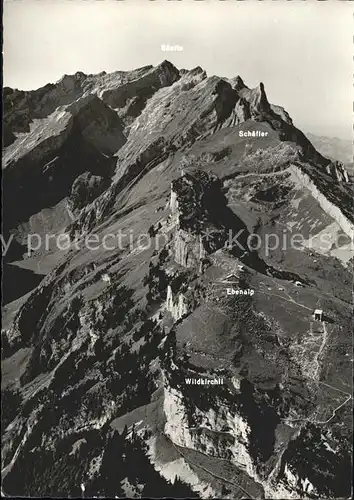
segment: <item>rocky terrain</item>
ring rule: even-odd
[[[2,342],[2,492],[3,496],[155,498],[347,498],[351,497],[352,431],[352,315],[353,211],[351,186],[342,162],[323,157],[280,106],[269,103],[263,84],[250,89],[239,76],[229,79],[207,75],[203,69],[179,70],[166,60],[156,67],[148,66],[129,72],[66,75],[58,82],[33,91],[4,90],[4,239],[10,243],[4,259],[8,274],[4,286]],[[302,236],[301,244],[288,244],[293,234]],[[94,249],[86,243],[89,236],[97,242]],[[314,317],[315,308],[324,312],[320,320]]]

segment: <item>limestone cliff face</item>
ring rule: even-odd
[[[255,117],[261,113],[269,113],[271,110],[271,108],[266,95],[263,82],[261,82],[258,87],[255,88],[250,94],[250,98],[251,108],[253,111]]]
[[[250,106],[248,102],[243,98],[240,98],[236,103],[236,104],[229,119],[225,122],[224,126],[226,127],[230,126],[234,126],[244,122],[249,119],[251,119],[251,115]]]
[[[191,415],[188,418],[188,411],[185,406],[184,398],[181,392],[174,388],[170,387],[165,380],[164,405],[164,410],[166,417],[166,422],[164,430],[165,434],[170,437],[173,442],[180,446],[204,451],[207,455],[223,458],[230,458],[230,452],[232,457],[231,461],[244,470],[251,476],[255,476],[254,465],[247,449],[249,442],[250,427],[247,422],[240,415],[232,414],[225,406],[218,406],[222,401],[217,401],[218,407],[218,412],[211,408],[208,412],[200,412],[197,407],[192,419],[202,429],[207,429],[211,431],[212,436],[208,433],[197,433],[197,428],[190,424]],[[222,430],[228,428],[227,432]]]
[[[205,258],[206,252],[202,239],[202,235],[194,235],[179,228],[176,232],[173,242],[173,246],[174,258],[175,262],[186,268],[194,268],[198,269],[201,260]]]
[[[343,211],[337,203],[334,203],[333,195],[330,191],[324,193],[315,182],[314,178],[300,168],[295,165],[291,165],[290,169],[294,179],[301,183],[305,187],[310,190],[312,195],[326,213],[337,222],[346,234],[351,238],[353,238],[354,230],[354,222],[349,218],[349,214]]]
[[[4,158],[6,181],[22,200],[22,207],[16,207],[11,199],[5,199],[5,208],[12,214],[9,230],[46,207],[53,206],[67,196],[76,177],[88,170],[93,175],[113,177],[116,195],[135,179],[169,158],[180,148],[190,146],[198,139],[212,135],[221,128],[234,127],[250,119],[266,122],[285,139],[299,142],[308,155],[327,165],[328,161],[318,155],[306,138],[292,126],[291,120],[283,108],[270,106],[263,83],[253,89],[248,88],[240,77],[230,80],[214,76],[208,77],[201,67],[180,71],[167,60],[155,67],[149,65],[129,72],[119,71],[109,74],[86,75],[81,72],[65,76],[58,82],[33,91],[21,91],[7,88],[4,92],[5,104],[5,125],[6,147]],[[338,169],[333,178],[343,179],[346,175]],[[31,195],[35,185],[40,194],[35,201]]]
[[[262,119],[271,120],[276,115],[288,125],[293,125],[292,119],[286,111],[280,106],[270,104],[267,97],[264,85],[262,82],[254,89],[247,87],[241,77],[239,76],[229,80],[232,87],[237,93],[239,97],[234,108],[235,123],[241,123],[249,118],[256,119]]]
[[[7,330],[2,330],[2,357],[8,357],[19,348],[19,346],[30,346],[36,330],[40,325],[40,310],[47,307],[52,293],[52,286],[44,281],[40,285],[37,290],[32,293],[27,301],[21,306],[11,327]]]
[[[265,498],[273,499],[292,498],[311,498],[311,494],[316,495],[316,490],[314,486],[309,480],[290,470],[286,463],[280,474],[280,466],[282,454],[286,448],[279,443],[280,459],[262,471],[251,452],[253,427],[243,413],[235,408],[231,409],[222,399],[215,395],[208,411],[201,411],[188,400],[188,396],[176,387],[172,386],[169,377],[164,375],[164,400],[163,407],[166,418],[164,431],[173,443],[184,448],[192,449],[223,460],[227,459],[263,487]],[[295,439],[296,433],[292,433]]]
[[[172,246],[175,261],[184,267],[199,269],[201,264],[207,255],[222,247],[226,239],[224,228],[219,226],[212,212],[212,206],[216,206],[219,201],[222,206],[225,202],[222,192],[222,182],[214,175],[210,175],[202,171],[196,170],[192,172],[182,173],[181,177],[172,182],[170,200],[171,217],[176,225]]]
[[[7,213],[6,229],[13,229],[19,222],[26,221],[31,216],[48,207],[52,207],[69,195],[76,178],[85,172],[104,178],[104,188],[108,188],[113,163],[111,156],[126,140],[122,130],[121,122],[117,114],[95,95],[89,95],[79,99],[73,103],[59,107],[48,117],[36,119],[29,125],[30,131],[19,135],[14,142],[5,149],[3,158],[4,162],[4,181],[7,187],[4,197],[4,209]],[[21,205],[16,202],[16,197],[21,197]]]
[[[118,72],[118,74],[106,75],[103,76],[98,86],[98,92],[103,101],[110,105],[113,109],[125,109],[133,114],[138,114],[145,104],[146,100],[154,94],[158,89],[169,86],[179,79],[179,72],[169,61],[164,61],[156,67],[148,66],[134,72]]]
[[[274,113],[280,116],[282,120],[286,123],[290,125],[294,125],[290,116],[283,107],[276,105],[271,104],[271,108]]]
[[[339,182],[342,182],[347,183],[350,181],[348,172],[347,171],[342,163],[338,161],[329,164],[326,168],[327,173],[330,175]]]
[[[22,91],[5,87],[4,92],[5,108],[4,119],[6,129],[15,133],[28,132],[32,121],[46,117],[55,111],[58,107],[68,105],[84,96],[93,95],[98,96],[104,103],[113,108],[123,108],[125,112],[129,114],[129,109],[124,108],[128,102],[131,106],[130,110],[136,116],[145,104],[147,98],[151,96],[156,90],[166,85],[170,85],[179,78],[178,70],[169,62],[165,61],[156,67],[147,66],[131,71],[119,71],[109,74],[103,72],[93,75],[87,75],[79,71],[73,75],[64,75],[56,84],[49,84],[34,91]],[[133,109],[132,105],[134,98],[136,103]],[[137,95],[139,99],[137,104]]]
[[[79,99],[66,107],[67,111],[71,113],[75,118],[75,125],[85,140],[99,151],[106,155],[111,155],[117,152],[127,140],[124,131],[124,124],[115,111],[110,108],[103,100],[98,98],[95,94],[88,94]]]
[[[176,225],[179,225],[179,211],[178,196],[176,191],[174,191],[171,187],[169,204],[168,206],[171,212],[171,217],[173,221]]]
[[[74,130],[80,133],[85,140],[94,147],[106,154],[116,152],[126,140],[122,131],[122,126],[117,114],[95,95],[87,95],[70,104],[59,107],[48,117],[34,120],[31,124],[29,133],[21,135],[5,150],[4,159],[5,168],[13,169],[19,161],[30,165],[45,159],[51,153],[57,152]]]
[[[65,109],[58,109],[46,118],[34,121],[31,125],[29,133],[19,136],[17,140],[6,149],[3,160],[5,169],[14,169],[18,161],[19,163],[22,160],[23,169],[26,165],[28,169],[32,162],[39,161],[45,158],[48,153],[52,151],[57,151],[64,143],[68,137],[73,127],[74,122],[72,114]],[[16,171],[17,175],[21,175],[21,172]]]
[[[72,186],[69,199],[69,203],[70,207],[73,212],[80,210],[90,203],[102,193],[104,192],[107,187],[108,182],[105,178],[101,176],[97,176],[93,175],[88,172],[86,172],[77,177]]]
[[[170,312],[174,320],[177,321],[183,317],[188,311],[186,299],[184,295],[180,292],[175,298],[173,295],[172,289],[170,285],[168,285],[167,290],[166,306],[166,310]]]

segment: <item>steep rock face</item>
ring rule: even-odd
[[[5,108],[4,119],[6,129],[14,133],[23,132],[28,132],[30,123],[35,119],[43,118],[49,115],[58,107],[72,103],[84,95],[92,94],[96,95],[113,108],[124,108],[128,100],[130,101],[138,96],[141,102],[140,107],[153,92],[165,85],[169,85],[178,78],[178,70],[166,61],[156,67],[148,66],[128,72],[120,71],[110,74],[103,72],[96,75],[86,75],[82,72],[78,72],[73,75],[66,75],[54,84],[49,84],[35,91],[21,91],[9,88],[4,89]]]
[[[45,118],[36,120],[32,125],[29,133],[19,137],[14,143],[5,150],[4,159],[4,169],[16,169],[16,173],[20,178],[21,172],[18,163],[29,165],[38,163],[61,148],[71,132],[79,132],[87,143],[103,153],[113,153],[126,141],[122,131],[121,122],[116,114],[106,105],[94,95],[88,95],[68,105],[57,108],[52,114]]]
[[[175,261],[184,267],[199,269],[207,255],[215,251],[223,245],[227,237],[220,225],[213,210],[213,206],[220,209],[225,202],[220,181],[215,175],[210,175],[204,172],[195,171],[183,173],[181,177],[172,183],[171,188],[170,206],[173,220],[177,223],[177,229],[173,241],[173,251]]]
[[[154,164],[175,151],[183,144],[190,144],[203,134],[209,133],[210,129],[216,128],[231,112],[232,106],[228,101],[228,94],[233,92],[227,83],[216,77],[206,78],[204,73],[197,72],[192,74],[187,73],[171,86],[160,90],[148,101],[138,120],[135,121],[130,129],[130,141],[118,153],[117,173],[114,180],[122,180],[125,185],[135,176],[142,172],[146,168],[153,168]],[[196,101],[193,110],[189,105],[190,100]]]
[[[261,82],[258,87],[252,90],[249,95],[249,99],[253,113],[264,114],[271,112],[271,107],[268,101],[265,91],[263,82]]]
[[[292,120],[289,114],[287,113],[285,109],[280,106],[275,105],[271,105],[271,108],[273,112],[280,116],[283,121],[290,125],[294,125],[293,124]]]
[[[39,311],[46,308],[50,300],[51,288],[43,283],[38,288],[35,293],[31,294],[27,301],[21,306],[11,327],[7,330],[2,330],[2,357],[9,357],[21,346],[25,346],[30,345],[32,337],[36,328],[40,325],[41,315]]]
[[[188,306],[187,308],[186,300],[183,294],[179,294],[176,298],[173,297],[173,293],[170,285],[168,285],[167,289],[166,308],[171,314],[174,320],[177,321],[183,317],[188,311]]]
[[[157,160],[171,155],[184,144],[189,145],[197,140],[221,129],[236,126],[252,118],[257,121],[269,123],[273,129],[279,132],[282,139],[295,142],[306,154],[324,166],[330,162],[319,155],[304,135],[292,125],[291,120],[282,108],[278,108],[274,111],[269,103],[262,82],[256,89],[250,89],[243,84],[231,82],[214,76],[207,78],[204,72],[193,70],[183,74],[177,82],[158,91],[147,103],[140,116],[129,129],[130,140],[118,153],[117,172],[115,178],[123,186],[127,185],[133,177],[148,169],[153,168]],[[188,102],[193,102],[192,109],[188,106]]]
[[[178,210],[178,220],[180,229],[198,231],[203,227],[203,224],[211,218],[211,210],[212,204],[225,203],[222,192],[222,185],[217,176],[196,170],[184,173],[180,178],[172,182],[171,189],[171,206],[172,212]]]
[[[334,162],[329,164],[326,168],[327,173],[330,175],[339,182],[349,182],[349,175],[343,164],[340,162],[336,161]]]
[[[35,119],[43,118],[51,114],[56,108],[70,103],[82,96],[82,85],[86,75],[81,72],[78,72],[73,76],[66,75],[56,84],[48,84],[38,90],[32,91],[21,91],[16,89],[6,88],[4,90],[5,109],[4,118],[5,125],[16,134],[28,132],[30,123]]]
[[[229,80],[233,88],[237,91],[247,88],[242,78],[239,75]]]
[[[318,202],[323,210],[335,220],[349,237],[353,239],[354,229],[354,225],[348,216],[350,212],[342,210],[333,202],[334,200],[330,198],[331,193],[327,193],[327,196],[322,192],[311,177],[310,175],[294,165],[295,166],[291,166],[291,172],[305,187],[311,191],[312,195]]]
[[[187,401],[181,392],[170,385],[169,381],[165,377],[164,382],[164,410],[166,417],[164,432],[176,445],[186,448],[198,450],[203,450],[206,454],[223,459],[228,459],[236,464],[249,475],[258,479],[255,469],[255,465],[249,452],[250,428],[247,422],[241,415],[230,412],[229,408],[223,406],[220,400],[212,402],[217,406],[217,409],[211,408],[206,412],[201,412],[197,407],[191,415],[186,406]]]
[[[300,465],[289,464],[286,457],[290,455],[289,450],[294,446],[298,439],[300,431],[289,427],[287,433],[283,432],[287,426],[277,432],[288,436],[285,442],[281,439],[275,439],[274,445],[280,457],[276,462],[271,460],[265,465],[260,467],[260,457],[254,454],[255,444],[255,430],[252,426],[252,418],[245,410],[245,405],[231,405],[225,398],[225,391],[221,392],[220,396],[205,397],[210,401],[203,410],[195,406],[188,398],[194,395],[192,391],[183,392],[171,382],[170,376],[164,376],[164,410],[166,417],[164,431],[174,444],[187,449],[192,449],[222,460],[228,460],[263,487],[265,498],[281,499],[288,498],[310,498],[319,496],[320,489],[314,485],[313,472],[310,466],[307,473]],[[246,391],[244,384],[241,380],[239,395],[243,398],[242,394]],[[174,367],[171,373],[173,379],[178,368]],[[264,421],[265,428],[270,424],[266,417]],[[200,405],[201,400],[199,395],[198,400]],[[263,427],[263,434],[267,430]],[[232,398],[237,400],[239,396]]]
[[[90,203],[102,193],[107,187],[107,180],[100,176],[93,175],[89,172],[85,172],[76,178],[71,188],[69,200],[73,211],[80,210]]]
[[[91,174],[108,177],[113,165],[111,155],[125,140],[118,116],[106,105],[95,96],[87,96],[70,105],[59,108],[49,117],[37,120],[31,124],[31,131],[22,137],[18,137],[4,152],[4,181],[8,185],[4,198],[4,209],[7,215],[5,230],[13,229],[19,222],[24,222],[32,215],[45,208],[51,207],[70,194],[73,180],[88,169]],[[14,195],[21,197],[22,202],[20,206],[14,201]],[[36,197],[32,197],[34,189],[39,193]],[[6,196],[11,190],[12,196]]]
[[[123,132],[122,122],[117,115],[105,102],[94,95],[90,94],[74,102],[66,108],[75,118],[75,125],[78,129],[85,140],[103,154],[110,155],[114,153],[126,142],[126,138]]]
[[[186,268],[199,268],[200,262],[207,256],[206,251],[202,239],[201,234],[196,236],[180,229],[176,233],[173,243],[173,249],[175,262]]]
[[[9,170],[14,169],[17,162],[21,162],[20,165],[25,163],[26,167],[33,162],[40,161],[53,151],[55,152],[62,146],[72,130],[74,120],[72,115],[64,109],[57,109],[53,114],[42,120],[36,120],[33,124],[28,134],[18,138],[5,152],[4,159],[4,168]],[[21,169],[17,174],[21,177]]]
[[[179,77],[179,71],[171,63],[165,61],[155,68],[150,66],[142,69],[140,73],[136,73],[133,78],[128,74],[128,79],[123,74],[120,82],[120,86],[117,88],[116,84],[113,80],[111,84],[107,82],[108,78],[101,83],[100,97],[113,108],[123,108],[132,99],[139,99],[145,101],[150,97],[160,88],[172,85]]]
[[[250,106],[248,102],[243,98],[240,98],[237,102],[233,110],[230,119],[225,122],[225,126],[234,126],[244,122],[249,119],[251,119],[251,115]]]
[[[233,414],[225,407],[219,405],[217,413],[212,407],[209,411],[198,413],[198,409],[196,409],[196,414],[191,418],[185,406],[183,395],[177,390],[173,388],[165,381],[164,404],[164,409],[166,416],[165,432],[172,440],[175,444],[183,447],[197,449],[205,449],[206,453],[210,455],[222,458],[230,458],[230,451],[232,455],[232,461],[236,463],[238,467],[246,471],[253,478],[256,474],[253,461],[248,450],[251,429],[247,422],[241,415]],[[200,432],[202,433],[195,432],[197,429],[193,425],[194,422],[200,422],[200,428],[210,430],[211,434]],[[234,437],[234,443],[228,438],[228,434]],[[225,438],[223,443],[223,436],[218,436],[218,434],[225,434]],[[226,427],[229,431],[223,431]]]

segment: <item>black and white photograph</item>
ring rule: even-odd
[[[353,105],[354,5],[351,1],[283,0],[3,0],[2,229],[1,432],[1,496],[11,498],[244,499],[319,500],[352,498],[353,440],[353,310],[354,218]]]

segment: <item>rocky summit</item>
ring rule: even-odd
[[[320,154],[282,107],[269,103],[263,83],[250,89],[239,75],[231,79],[209,75],[200,67],[179,70],[166,60],[158,66],[91,75],[80,72],[33,91],[4,88],[3,210],[4,258],[2,352],[2,495],[7,496],[62,497],[331,499],[351,496],[352,384],[351,305],[353,210],[351,180],[343,163]]]

